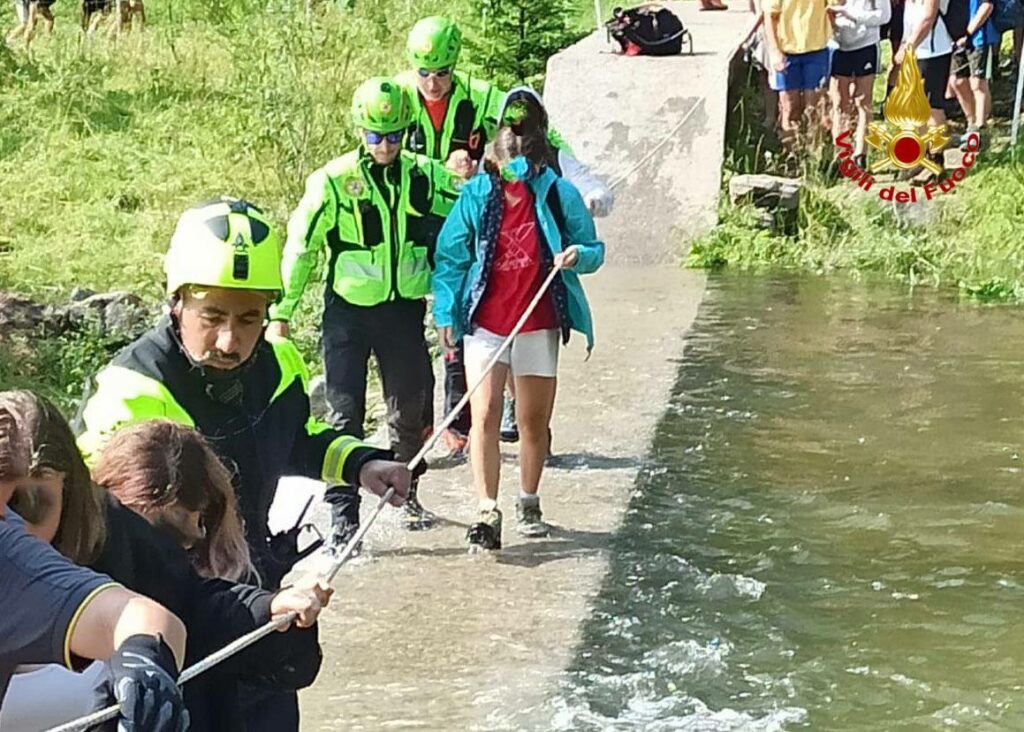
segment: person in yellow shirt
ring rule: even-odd
[[[832,36],[832,20],[828,11],[830,0],[766,0],[763,4],[765,35],[769,61],[769,84],[779,95],[781,141],[791,150],[798,143],[801,121],[806,119],[808,131],[813,136],[817,130],[824,89],[830,73],[830,55],[827,45]]]

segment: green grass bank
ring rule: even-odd
[[[1002,141],[979,153],[978,163],[952,193],[907,207],[879,201],[874,191],[867,194],[847,179],[831,180],[825,170],[835,151],[830,141],[800,164],[804,182],[795,232],[785,234],[758,228],[756,211],[749,205],[732,205],[724,195],[717,228],[692,243],[687,262],[690,266],[712,268],[727,266],[748,269],[783,267],[814,271],[876,272],[916,285],[957,288],[965,295],[989,301],[1024,301],[1024,178],[1024,144],[1012,149]],[[779,173],[782,154],[774,135],[763,128],[764,108],[757,80],[744,69],[731,88],[729,129],[723,183],[726,189],[732,175],[747,173]],[[995,81],[995,118],[988,132],[991,136],[1008,136],[1013,80],[1004,77]],[[880,76],[875,87],[876,107],[884,96],[884,81]],[[953,130],[963,131],[954,121]]]
[[[317,0],[311,18],[306,16],[304,0],[147,0],[148,29],[113,39],[100,35],[85,40],[79,28],[76,3],[56,4],[57,29],[51,38],[41,33],[29,47],[0,45],[0,290],[14,290],[45,302],[62,302],[76,285],[97,291],[128,290],[154,302],[162,298],[162,255],[179,213],[191,204],[224,193],[245,197],[267,208],[282,226],[300,197],[308,173],[356,144],[349,120],[350,95],[364,78],[403,70],[405,35],[416,20],[429,14],[445,14],[461,23],[467,40],[459,67],[506,85],[524,77],[539,84],[545,54],[574,41],[593,25],[591,2],[568,0],[527,47],[516,35],[514,8],[522,6],[526,15],[545,5],[537,0],[455,0],[350,0],[348,4]],[[0,333],[0,387],[22,386],[40,389],[69,408],[81,392],[81,380],[101,366],[120,344],[82,337],[4,339]],[[318,288],[311,287],[297,327],[299,343],[316,366]],[[0,25],[5,31],[15,23],[10,2],[0,4]]]

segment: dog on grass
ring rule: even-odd
[[[92,35],[104,21],[110,24],[109,35],[117,34],[125,27],[131,29],[137,17],[140,30],[144,26],[146,21],[143,0],[115,0],[81,0],[82,16],[82,26],[88,35]]]

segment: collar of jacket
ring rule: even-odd
[[[388,165],[383,165],[376,163],[366,149],[364,143],[359,145],[359,165],[372,180],[380,181],[384,181],[391,185],[397,185],[400,181],[401,170],[404,157],[401,150],[392,163]]]

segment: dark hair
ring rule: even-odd
[[[521,155],[537,168],[555,163],[555,153],[547,138],[546,114],[535,98],[525,96],[516,100],[505,113],[490,150],[484,161],[484,168],[489,174],[497,175],[504,164]]]
[[[204,576],[238,580],[254,570],[245,538],[230,473],[199,432],[183,425],[165,420],[154,420],[128,426],[115,433],[100,455],[94,470],[96,482],[109,490],[123,505],[139,513],[178,502],[189,510],[201,512],[207,532],[206,537],[194,547],[193,560],[198,572]]]
[[[64,479],[61,501],[61,519],[52,545],[75,563],[87,564],[97,557],[106,539],[105,509],[101,491],[92,484],[89,473],[67,422],[56,406],[46,398],[28,391],[16,390],[0,392],[0,476],[9,471],[8,465],[18,465],[16,453],[20,449],[28,455],[23,469],[15,471],[10,477],[19,478],[37,476],[46,471],[62,472]],[[11,508],[30,523],[38,523],[45,514],[46,506],[40,502],[40,496],[30,491],[17,491],[10,501]],[[12,438],[10,426],[5,427],[4,422],[14,420],[18,434]]]
[[[29,469],[29,449],[22,437],[24,429],[17,413],[4,404],[0,403],[0,481],[16,480],[27,476]]]

